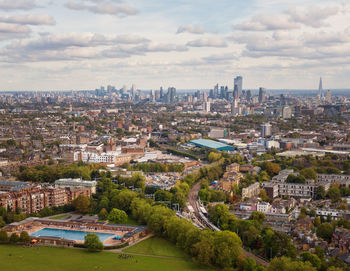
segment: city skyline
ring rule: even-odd
[[[350,85],[349,73],[350,69],[349,33],[350,29],[350,5],[339,1],[292,1],[262,1],[250,0],[246,2],[221,0],[214,4],[210,1],[176,1],[112,1],[76,0],[57,3],[52,1],[4,0],[0,2],[0,62],[1,90],[67,90],[92,89],[99,85],[111,84],[118,86],[135,84],[143,89],[154,89],[171,86],[181,89],[209,89],[218,82],[233,89],[233,78],[240,75],[245,79],[243,89],[258,89],[263,86],[269,89],[317,89],[317,78],[322,77],[327,89],[348,89]]]

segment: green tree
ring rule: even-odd
[[[305,263],[307,261],[310,262],[318,271],[321,267],[322,262],[318,256],[307,251],[300,254],[301,258]]]
[[[127,222],[128,217],[125,211],[117,209],[118,208],[113,208],[109,214],[108,217],[109,222],[117,224],[123,224]]]
[[[89,252],[98,252],[102,251],[104,247],[102,242],[100,241],[98,235],[94,233],[88,233],[85,237],[85,239],[84,244],[86,248],[87,248]]]
[[[39,213],[40,217],[45,217],[53,215],[53,213],[52,209],[48,208],[49,207],[44,207]]]
[[[5,226],[6,224],[6,223],[3,218],[4,217],[0,216],[0,228]]]
[[[317,180],[317,172],[312,168],[305,168],[301,170],[300,173],[303,176],[307,179],[310,179]]]
[[[25,243],[26,244],[30,243],[31,239],[27,231],[22,231],[20,234],[19,240],[21,243]]]
[[[108,216],[108,213],[106,209],[104,208],[102,208],[98,215],[99,219],[102,220],[106,220]]]
[[[19,235],[18,237],[17,233],[12,233],[9,240],[11,244],[12,243],[16,243],[19,242]]]
[[[281,168],[278,164],[270,162],[266,162],[268,163],[265,163],[265,169],[270,176],[274,176],[278,174],[281,170]]]
[[[80,195],[79,197],[74,200],[73,201],[73,205],[75,209],[76,210],[81,213],[84,214],[88,213],[90,209],[90,199],[88,197]]]
[[[332,201],[333,202],[337,202],[341,200],[341,194],[340,190],[337,186],[333,186],[330,188],[329,189],[327,193],[327,195]]]
[[[136,196],[136,193],[133,192],[129,190],[125,189],[126,190],[123,190],[118,194],[114,196],[113,197],[111,201],[111,207],[114,208],[120,209],[126,211],[124,212],[129,212],[131,203]]]
[[[0,233],[0,243],[5,243],[9,241],[8,235],[6,231],[5,230],[1,230]]]
[[[317,228],[316,233],[318,237],[320,237],[328,242],[330,242],[333,234],[334,229],[332,224],[327,222],[322,224],[318,227]]]
[[[284,257],[273,259],[267,269],[267,271],[315,271],[317,270],[312,266],[313,265],[309,262],[293,261],[292,259],[282,256]]]
[[[254,220],[258,222],[260,224],[262,224],[264,222],[265,218],[265,214],[260,212],[255,211],[253,212],[252,213],[249,218],[250,220]]]
[[[316,190],[316,199],[319,200],[324,199],[326,198],[326,194],[325,187],[321,185],[317,187]]]

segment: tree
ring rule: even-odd
[[[98,215],[99,219],[102,220],[106,220],[108,216],[108,213],[106,209],[104,208],[102,209],[101,210]]]
[[[0,243],[7,243],[9,240],[7,232],[3,230],[1,230],[0,233]]]
[[[117,224],[123,224],[127,222],[128,218],[127,213],[126,215],[125,211],[114,208],[109,214],[108,217],[109,222]]]
[[[99,239],[98,235],[94,233],[88,233],[85,237],[85,239],[84,244],[86,248],[87,248],[89,252],[98,252],[102,251],[104,247],[102,242]]]
[[[31,239],[28,233],[29,232],[23,231],[20,233],[19,241],[22,243],[23,243],[27,244],[30,243]]]
[[[281,168],[278,164],[270,162],[268,162],[265,164],[265,168],[267,172],[270,176],[274,176],[278,174],[281,170]]]
[[[9,240],[11,244],[12,243],[16,243],[19,242],[19,237],[16,233],[12,233]]]
[[[303,207],[305,206],[301,207],[300,212],[298,219],[302,219],[306,217],[307,215],[307,211],[305,207]]]
[[[130,208],[131,203],[136,196],[136,193],[133,192],[127,189],[123,190],[118,194],[114,196],[113,197],[111,201],[111,207],[123,210],[126,212],[128,212]]]
[[[316,271],[316,270],[312,265],[310,262],[293,261],[292,259],[282,256],[284,257],[278,258],[274,258],[267,269],[267,271],[282,271],[280,270],[287,271]]]
[[[5,226],[6,224],[2,216],[0,216],[0,228]]]
[[[322,224],[317,228],[316,232],[317,236],[322,238],[328,242],[330,242],[333,234],[334,229],[332,224],[327,222]]]
[[[325,199],[326,195],[325,187],[321,185],[317,187],[316,190],[316,199],[318,200]]]
[[[90,208],[90,199],[88,197],[80,195],[80,196],[73,201],[73,205],[75,209],[76,210],[81,213],[84,214],[88,213]]]
[[[329,188],[327,195],[332,201],[333,202],[337,202],[341,200],[341,194],[340,189],[336,186],[331,186],[333,187]]]
[[[305,263],[307,261],[310,262],[318,271],[321,267],[322,262],[318,256],[307,251],[300,254],[301,258]]]
[[[305,168],[301,170],[300,173],[303,176],[307,179],[310,179],[317,180],[317,172],[312,168]]]
[[[261,198],[262,201],[269,202],[270,200],[270,199],[267,194],[266,192],[267,191],[263,189],[261,190],[260,191],[258,196]]]
[[[258,224],[262,224],[264,222],[265,218],[265,214],[261,212],[254,211],[254,213],[253,211],[249,218],[250,220],[254,220],[258,222],[260,223]]]
[[[41,217],[45,217],[53,215],[53,213],[52,209],[48,208],[49,207],[45,207],[39,212],[40,216]]]
[[[296,176],[293,174],[291,174],[287,177],[286,182],[289,183],[296,183],[305,184],[306,182],[306,181],[305,177],[301,175]]]

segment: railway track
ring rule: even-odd
[[[198,193],[200,189],[202,183],[198,182],[192,187],[193,188],[189,191],[188,198],[188,205],[189,207],[190,205],[193,210],[193,217],[195,217],[195,219],[192,218],[192,222],[198,227],[202,229],[207,228],[208,228],[214,231],[222,231],[212,223],[209,220],[203,213],[201,210],[201,207],[199,202]],[[244,253],[247,257],[253,258],[256,262],[264,266],[265,267],[266,267],[270,264],[266,260],[261,257],[250,252],[242,248]]]

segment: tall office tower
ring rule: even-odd
[[[259,103],[264,103],[266,98],[266,89],[264,88],[259,88]]]
[[[318,99],[320,100],[324,98],[323,95],[324,95],[323,92],[323,85],[322,78],[321,76],[319,84],[319,88]]]
[[[331,91],[329,90],[328,89],[326,93],[325,100],[330,103],[331,103]]]
[[[268,137],[272,135],[271,127],[272,129],[272,127],[270,123],[265,123],[261,125],[261,137],[266,138],[264,137]]]
[[[219,96],[219,86],[217,83],[214,87],[214,97],[212,98],[218,98]]]
[[[283,93],[282,95],[281,93],[280,98],[280,102],[282,106],[285,105],[286,105],[286,99]]]
[[[239,98],[242,92],[243,86],[243,77],[241,76],[236,76],[238,77],[234,78],[234,97],[235,97]]]
[[[160,87],[160,99],[162,99],[164,95],[163,87]]]
[[[229,100],[229,90],[227,85],[225,88],[224,98],[228,100]]]
[[[134,98],[136,94],[136,86],[134,83],[131,88],[131,97]]]
[[[160,100],[160,92],[161,91],[157,90],[155,92],[155,100],[158,101]]]
[[[175,103],[176,99],[176,88],[172,87],[169,87],[168,90],[168,98],[170,103]]]
[[[210,88],[209,97],[214,99],[214,91],[215,90],[211,89]]]
[[[153,89],[151,89],[150,94],[150,101],[154,103],[155,101],[155,93]]]
[[[210,112],[211,108],[209,107],[211,106],[210,102],[204,102],[204,111],[206,112]]]
[[[225,88],[226,87],[222,86],[220,88],[220,97],[221,99],[225,98]]]
[[[246,99],[249,103],[251,100],[252,95],[250,90],[248,90],[246,94]]]
[[[206,102],[208,101],[208,93],[207,92],[203,92],[203,101]]]

